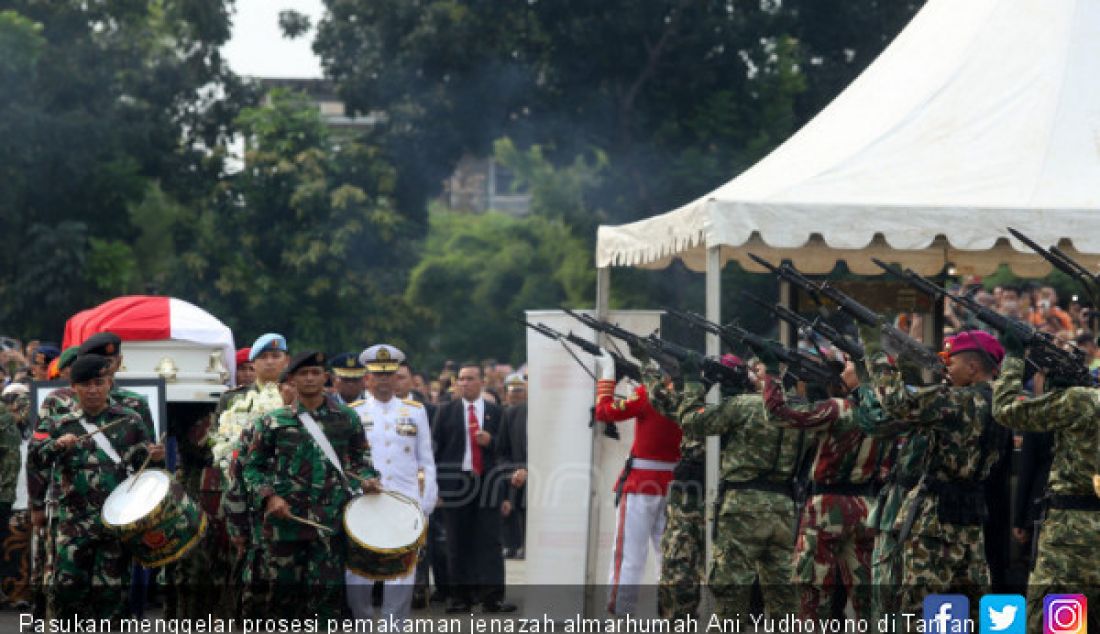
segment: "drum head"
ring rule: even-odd
[[[106,524],[116,526],[126,526],[144,517],[154,510],[169,493],[172,478],[167,472],[157,469],[151,469],[127,478],[108,496],[103,509],[103,519]]]
[[[406,497],[390,492],[385,492],[375,495],[363,495],[350,502],[345,514],[345,526],[350,535],[358,542],[372,549],[381,551],[405,548],[416,542],[425,528],[425,518],[417,503]]]

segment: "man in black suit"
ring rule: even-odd
[[[507,407],[504,412],[500,436],[497,444],[499,461],[508,478],[507,496],[502,505],[505,558],[524,558],[525,516],[526,504],[525,487],[527,472],[527,419],[526,382],[521,374],[508,375],[505,381]]]
[[[463,365],[457,374],[458,395],[451,401],[439,406],[433,427],[433,441],[441,508],[444,512],[450,587],[448,613],[468,612],[474,602],[481,602],[486,612],[511,612],[516,607],[503,602],[505,574],[500,539],[500,509],[504,480],[497,464],[495,442],[501,422],[500,407],[481,398],[483,383],[480,365],[473,363]]]

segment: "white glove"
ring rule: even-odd
[[[607,380],[616,381],[615,364],[614,359],[607,350],[601,348],[601,354],[597,359],[597,372],[601,380]]]

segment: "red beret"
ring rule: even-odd
[[[744,365],[744,363],[741,358],[736,355],[728,353],[721,356],[720,360],[721,364],[727,367],[732,368]]]
[[[946,338],[944,342],[944,351],[950,355],[966,351],[978,351],[983,352],[991,356],[996,365],[1000,364],[1004,357],[1005,352],[1003,347],[998,340],[988,333],[978,330],[960,332],[956,335]]]
[[[246,347],[237,350],[235,356],[236,361],[236,365],[240,366],[240,365],[251,362],[249,360],[250,348]]]

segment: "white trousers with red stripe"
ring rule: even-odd
[[[653,548],[659,576],[660,568],[660,540],[666,524],[666,496],[627,493],[622,496],[618,509],[614,545],[610,570],[608,610],[611,614],[622,615],[635,613],[650,543]]]

